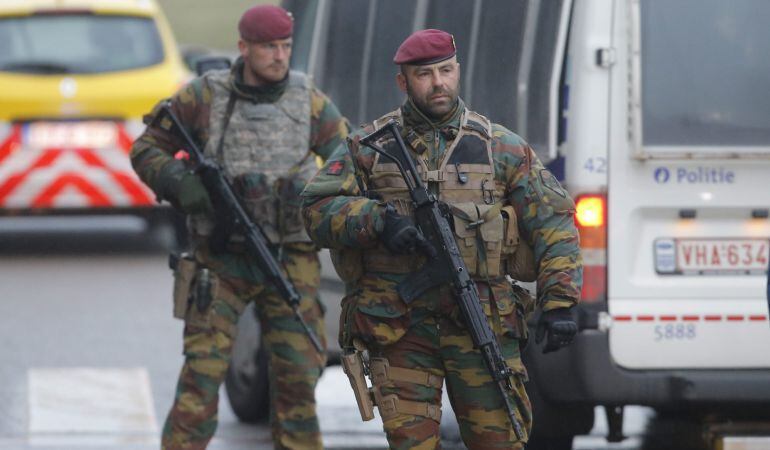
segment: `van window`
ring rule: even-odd
[[[770,30],[766,20],[770,15],[770,2],[763,0],[736,0],[728,2],[721,0],[646,0],[641,3],[641,54],[642,138],[643,145],[654,146],[770,146],[770,56]]]
[[[315,55],[293,54],[293,64],[315,58],[315,65],[311,68],[317,84],[328,94],[354,126],[374,119],[398,107],[404,99],[404,94],[398,90],[395,79],[398,68],[391,60],[401,42],[416,29],[437,28],[452,33],[455,37],[461,69],[461,95],[471,108],[514,131],[529,141],[544,161],[555,149],[555,134],[550,138],[549,115],[553,113],[551,104],[552,72],[559,69],[562,61],[555,61],[560,20],[566,0],[531,2],[503,0],[485,0],[481,2],[462,0],[426,0],[419,2],[411,0],[327,0],[318,3],[316,14],[322,14],[321,44],[317,46]],[[308,0],[288,0],[283,5],[300,17],[315,3]],[[302,37],[295,36],[295,48],[299,49],[302,43],[297,40],[310,39],[310,33],[303,32]]]
[[[401,104],[405,96],[397,87],[395,79],[399,67],[393,64],[392,59],[401,42],[412,33],[412,29],[416,2],[412,0],[389,0],[385,2],[371,2],[372,7],[376,8],[374,19],[373,37],[369,51],[371,59],[368,70],[362,79],[365,81],[363,91],[365,93],[363,109],[363,120],[370,121],[394,109]]]
[[[464,0],[443,0],[429,2],[426,18],[426,22],[424,28],[435,28],[448,32],[454,36],[457,49],[457,58],[461,65],[461,73],[467,69],[462,64],[467,64],[469,60],[469,48],[472,42],[473,35],[472,18],[473,18],[475,2]],[[465,85],[461,91],[461,95],[466,98],[469,86]]]
[[[519,130],[516,121],[517,102],[522,101],[519,97],[517,89],[523,44],[524,22],[526,15],[524,2],[513,2],[505,0],[494,0],[486,3],[482,11],[474,67],[465,69],[465,73],[473,70],[471,86],[470,106],[482,114],[516,132],[528,140],[532,138],[523,130]],[[547,98],[547,90],[541,97]]]
[[[293,11],[294,25],[294,30],[291,69],[298,70],[304,72],[308,71],[309,56],[313,39],[313,34],[315,30],[316,15],[318,6],[318,0],[295,0],[287,2],[287,9]]]
[[[65,15],[48,14],[26,17],[13,17],[0,19],[0,71],[31,73],[66,73],[75,74],[108,72],[145,67],[161,63],[164,57],[160,36],[152,19],[126,16],[104,16],[89,14],[69,14]]]

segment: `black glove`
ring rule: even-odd
[[[200,175],[190,171],[186,164],[178,160],[172,160],[161,168],[155,189],[161,199],[167,200],[184,213],[189,214],[201,213],[214,216],[214,210],[211,200]]]
[[[536,332],[535,343],[539,344],[547,334],[546,344],[543,349],[543,353],[553,352],[570,344],[577,332],[577,325],[571,313],[571,308],[558,308],[541,313],[537,323]]]
[[[209,195],[199,175],[192,173],[185,173],[175,186],[175,192],[176,202],[181,210],[188,214],[206,214],[212,216],[214,215],[214,209]]]
[[[381,240],[387,249],[394,253],[401,254],[412,253],[424,243],[424,238],[415,225],[411,217],[399,215],[392,205],[387,205],[385,214],[383,230],[380,235]]]

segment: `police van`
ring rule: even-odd
[[[397,69],[390,60],[400,42],[416,29],[439,28],[454,34],[461,66],[461,95],[470,107],[522,135],[575,197],[585,270],[581,305],[576,310],[580,331],[572,347],[544,356],[532,342],[525,353],[535,414],[533,447],[570,448],[573,435],[586,434],[593,425],[595,405],[606,406],[611,440],[622,439],[622,406],[642,405],[714,422],[767,420],[770,397],[770,330],[764,284],[770,245],[770,191],[766,182],[770,168],[770,32],[765,19],[770,16],[770,3],[763,0],[540,0],[518,1],[500,0],[292,0],[283,3],[296,17],[293,67],[310,73],[354,125],[381,116],[404,100],[394,81]]]

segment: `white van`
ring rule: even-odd
[[[611,438],[620,437],[623,405],[636,404],[721,420],[732,419],[758,420],[770,415],[770,330],[764,284],[770,247],[770,57],[770,3],[765,0],[416,0],[298,0],[283,2],[297,17],[294,66],[309,72],[355,125],[379,116],[401,102],[391,58],[399,43],[415,29],[440,28],[455,34],[462,73],[461,95],[470,107],[524,136],[576,199],[585,267],[583,297],[578,313],[580,332],[572,347],[546,356],[530,343],[526,357],[535,412],[533,449],[545,441],[554,448],[569,448],[573,436],[591,430],[594,405],[607,405]]]
[[[544,397],[559,401],[586,401],[608,405],[643,404],[662,409],[679,409],[718,421],[729,419],[757,420],[767,415],[770,396],[770,353],[761,350],[770,339],[764,283],[768,265],[770,189],[764,188],[770,169],[770,36],[763,18],[770,14],[770,4],[760,0],[721,1],[715,0],[574,0],[563,74],[560,153],[565,159],[565,182],[577,201],[585,270],[582,305],[588,319],[572,351],[550,358],[536,357],[530,362]],[[568,386],[554,382],[565,377],[561,369],[570,371]]]

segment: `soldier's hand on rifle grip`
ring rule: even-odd
[[[535,342],[537,344],[541,343],[544,338],[546,338],[546,343],[543,349],[543,353],[547,353],[555,351],[567,346],[572,342],[577,332],[577,325],[571,313],[571,308],[558,308],[541,313],[537,324]]]
[[[206,214],[212,216],[214,215],[214,209],[209,195],[199,175],[190,172],[184,174],[176,185],[175,194],[178,207],[184,212],[188,214]]]
[[[403,254],[414,253],[417,248],[422,248],[422,243],[425,239],[415,225],[411,217],[399,215],[393,205],[388,205],[385,212],[384,225],[380,238],[387,249],[394,253]]]

